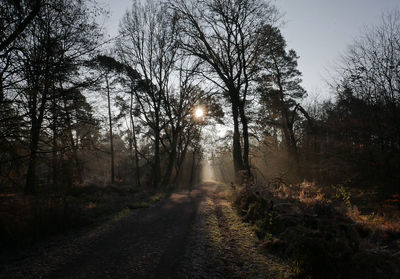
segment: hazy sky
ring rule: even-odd
[[[394,9],[400,9],[400,0],[274,0],[276,5],[284,15],[285,26],[282,31],[288,43],[288,46],[296,51],[300,57],[299,62],[299,68],[303,74],[303,85],[310,95],[328,96],[328,88],[324,80],[329,77],[326,70],[332,69],[333,65],[351,42],[355,38],[361,34],[365,26],[379,22],[382,13],[390,11]],[[107,29],[111,36],[115,36],[118,32],[118,28],[119,22],[126,9],[131,7],[131,0],[99,0],[100,3],[104,3],[110,10],[110,16],[105,23]]]

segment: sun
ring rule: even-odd
[[[203,109],[199,107],[200,108],[196,108],[195,111],[195,113],[194,114],[196,118],[200,118],[204,116],[204,111]]]

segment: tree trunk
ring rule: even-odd
[[[155,135],[154,148],[154,155],[153,174],[153,187],[155,188],[159,187],[160,179],[160,136],[159,123],[160,121],[159,116],[159,112],[156,112],[155,118],[156,118],[154,130]]]
[[[243,169],[243,163],[241,147],[240,139],[238,113],[238,107],[237,103],[232,101],[232,111],[234,123],[233,144],[233,148],[232,150],[233,154],[234,168],[235,174],[236,174],[240,173],[238,172]]]
[[[136,180],[136,184],[139,188],[141,186],[140,179],[139,162],[139,158],[136,134],[135,133],[135,126],[133,116],[133,93],[131,93],[130,100],[130,118],[132,129],[132,136],[135,154],[135,170]]]
[[[41,127],[43,119],[45,107],[47,100],[47,93],[48,87],[46,86],[43,93],[41,102],[41,106],[39,108],[39,115],[37,118],[37,90],[32,90],[31,94],[30,107],[31,126],[30,137],[31,135],[30,149],[30,153],[28,166],[26,180],[25,190],[25,194],[34,194],[37,189],[36,175],[37,153],[39,141]]]
[[[111,183],[113,184],[115,180],[114,158],[114,152],[113,139],[112,120],[111,106],[110,93],[110,89],[108,77],[106,74],[106,80],[107,98],[108,108],[109,128],[110,145],[111,161]]]
[[[36,119],[32,121],[31,133],[30,154],[27,173],[25,189],[25,194],[34,194],[36,191],[37,186],[36,177],[37,152],[38,144],[39,139],[40,129],[37,124],[37,119]]]
[[[197,151],[198,150],[194,149],[192,155],[192,161],[191,172],[190,176],[189,185],[190,189],[192,189],[194,180],[194,172],[196,156],[195,156]]]
[[[4,96],[3,85],[3,81],[2,72],[0,75],[0,104],[1,106],[4,100]]]
[[[243,147],[244,148],[243,153],[243,169],[247,171],[248,178],[249,176],[250,178],[251,174],[251,173],[249,161],[249,143],[248,124],[248,120],[245,114],[245,110],[244,106],[245,106],[244,102],[242,102],[239,107],[240,117],[242,125]]]
[[[57,114],[56,105],[55,94],[51,94],[53,95],[52,100],[52,121],[53,121],[52,126],[52,130],[53,134],[52,137],[52,180],[54,186],[58,183],[58,170],[57,149]]]
[[[295,135],[293,129],[293,124],[290,125],[289,133],[291,145],[291,153],[296,163],[298,163],[298,153],[296,140]]]
[[[280,100],[282,123],[286,144],[288,151],[289,155],[293,158],[297,168],[298,162],[297,149],[296,142],[293,130],[293,123],[291,123],[288,110],[289,110],[284,101],[284,92],[283,87],[281,81],[281,75],[279,71],[276,77],[279,89],[280,96]]]
[[[170,182],[170,180],[175,162],[176,161],[177,151],[177,143],[178,139],[179,127],[176,127],[178,128],[172,130],[172,140],[170,148],[171,149],[169,155],[167,166],[165,174],[163,181],[163,185],[166,186],[168,186]]]
[[[72,130],[70,113],[65,100],[64,101],[64,107],[66,115],[67,127],[68,125],[69,140],[71,145],[72,151],[72,153],[74,160],[77,172],[78,179],[81,184],[83,182],[83,178],[82,167],[79,160],[77,152],[77,147],[74,140]]]
[[[286,108],[282,107],[281,112],[282,110],[282,122],[283,130],[285,138],[286,145],[289,155],[294,161],[297,165],[298,161],[297,148],[295,137],[293,129],[293,124],[290,123],[288,112]]]
[[[177,161],[176,164],[176,171],[175,176],[173,180],[173,183],[176,184],[178,180],[180,173],[182,165],[185,160],[187,151],[187,147],[189,146],[189,142],[184,142],[183,145],[184,143],[183,151],[181,147],[178,148],[178,150],[181,150]]]

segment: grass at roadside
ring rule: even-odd
[[[0,253],[0,260],[11,252],[16,251],[29,246],[40,241],[43,241],[52,236],[61,234],[85,227],[100,224],[116,218],[120,218],[135,209],[148,207],[165,197],[167,193],[160,191],[146,191],[142,189],[136,189],[126,185],[99,187],[95,185],[87,185],[79,187],[75,187],[61,194],[53,194],[41,193],[35,196],[26,196],[19,194],[14,194],[0,195],[0,250],[5,253]]]
[[[212,196],[204,200],[202,204],[203,227],[205,232],[205,245],[207,248],[207,257],[213,264],[208,264],[214,268],[221,267],[210,274],[207,274],[203,277],[219,277],[214,274],[223,274],[226,278],[230,277],[235,278],[290,278],[292,274],[291,269],[287,262],[271,255],[266,255],[259,248],[260,243],[257,239],[250,225],[244,222],[233,207],[230,201],[232,195],[232,191],[231,187],[225,184],[215,183],[217,186]]]
[[[166,194],[167,193],[161,192],[153,194],[152,194],[146,197],[143,197],[142,199],[129,204],[126,206],[130,209],[146,208],[150,207],[153,204],[165,198]]]

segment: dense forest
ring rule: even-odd
[[[311,199],[330,194],[345,204],[351,214],[381,214],[381,224],[394,224],[399,221],[400,165],[400,11],[384,14],[380,23],[365,30],[338,60],[329,83],[329,99],[311,101],[302,85],[302,75],[298,68],[298,55],[287,43],[281,31],[282,13],[270,2],[259,0],[206,0],[132,1],[132,6],[120,20],[119,36],[108,39],[101,23],[108,12],[91,0],[2,0],[0,7],[0,247],[24,247],[44,237],[93,222],[93,216],[112,214],[127,207],[134,209],[162,199],[167,193],[193,187],[211,175],[204,175],[205,166],[212,169],[212,178],[230,185],[236,192],[236,206],[245,213],[246,221],[255,225],[256,231],[263,240],[280,234],[271,226],[274,191],[287,191],[285,198],[292,202],[309,194]],[[326,267],[311,255],[297,258],[301,276],[307,274],[315,278],[329,278],[303,261]],[[328,259],[333,268],[345,268],[336,255]],[[322,246],[321,250],[310,251],[317,254],[333,247]],[[400,228],[393,225],[391,232],[400,234]],[[266,213],[270,224],[257,222],[265,217]]]

